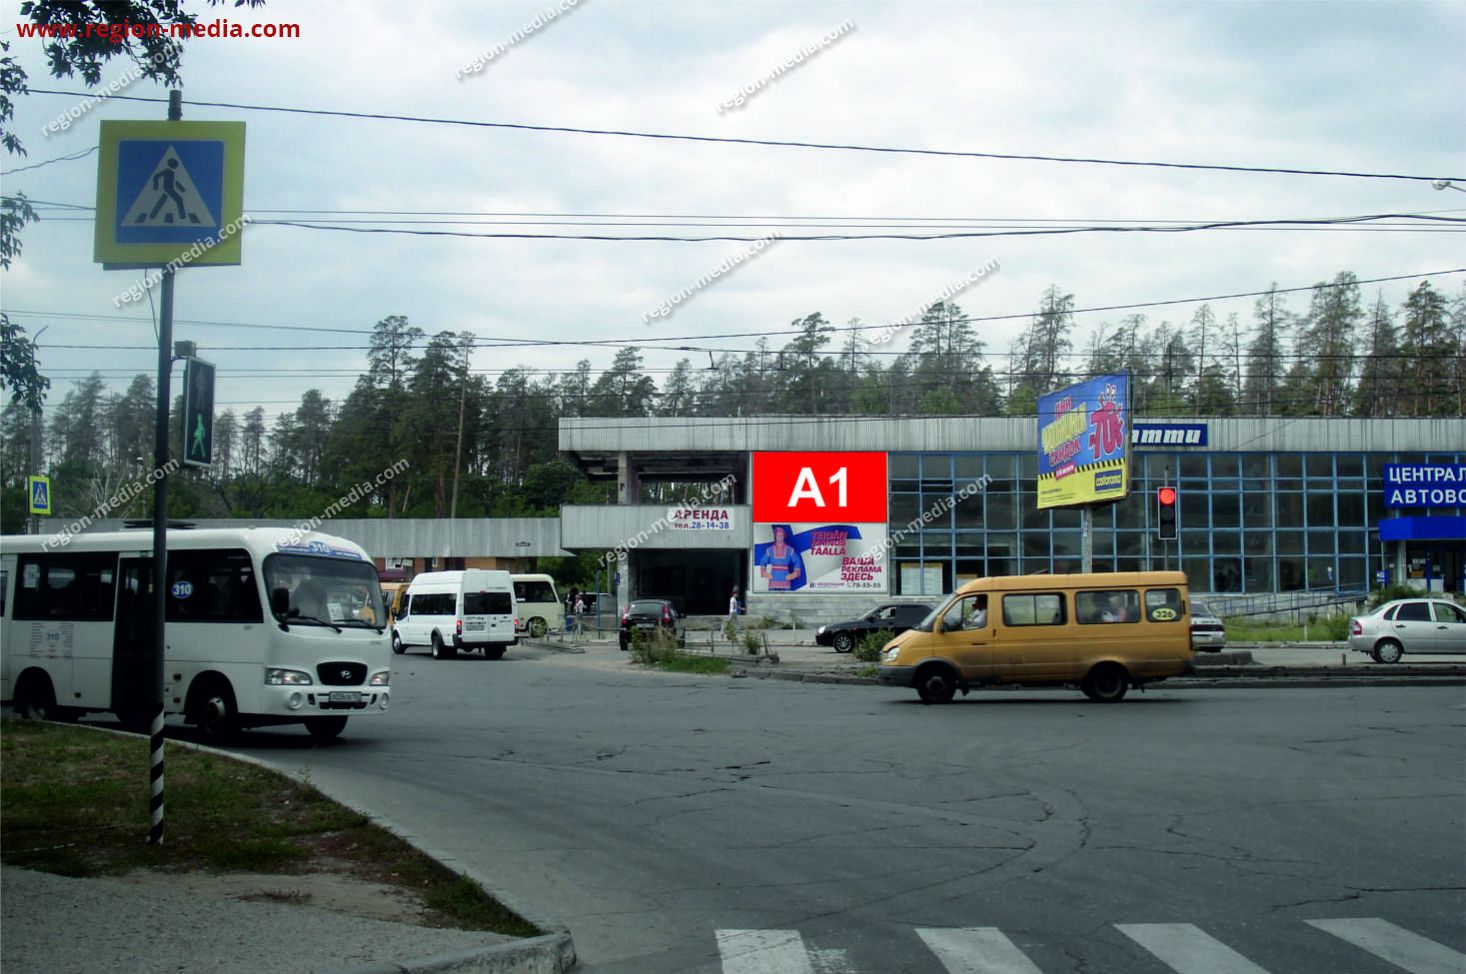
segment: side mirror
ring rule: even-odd
[[[278,587],[271,590],[270,597],[270,605],[272,613],[277,617],[284,618],[288,613],[290,606],[290,591],[283,587]]]

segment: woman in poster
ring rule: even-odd
[[[765,552],[760,564],[760,570],[763,577],[767,582],[769,591],[789,591],[802,573],[802,561],[797,551],[786,542],[786,527],[777,524],[773,529],[774,541]]]

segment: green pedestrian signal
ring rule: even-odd
[[[183,432],[183,460],[186,465],[206,467],[212,465],[215,365],[196,358],[187,358],[185,362]]]

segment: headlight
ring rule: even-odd
[[[893,646],[884,651],[884,661],[888,663],[894,662],[900,654],[900,646]]]
[[[312,685],[314,681],[308,673],[292,669],[278,668],[267,668],[264,682],[268,685]]]
[[[817,631],[817,635],[823,635],[826,630],[826,626],[822,626],[818,627]]]
[[[369,686],[388,686],[390,682],[390,670],[383,670],[372,675],[369,682]]]

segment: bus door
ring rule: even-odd
[[[123,557],[120,562],[111,687],[112,711],[120,716],[127,715],[145,720],[151,716],[155,690],[152,685],[154,671],[152,655],[154,598],[152,559]]]

